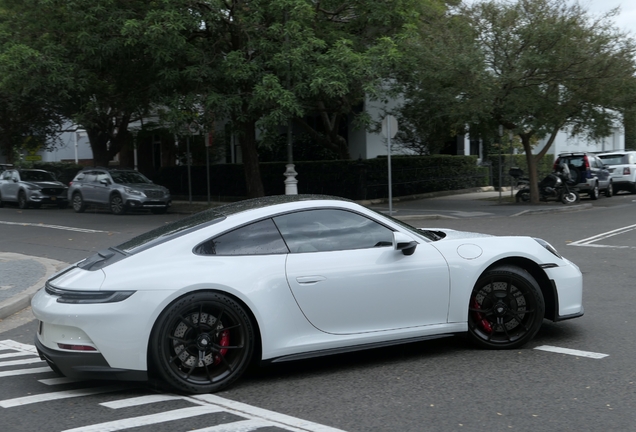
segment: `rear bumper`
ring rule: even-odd
[[[76,352],[59,351],[48,348],[42,344],[37,335],[35,339],[35,344],[41,359],[53,364],[59,369],[61,373],[67,377],[77,379],[105,379],[131,381],[146,381],[148,376],[146,371],[131,370],[111,368],[103,356],[99,353]]]

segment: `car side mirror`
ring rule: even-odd
[[[413,254],[418,244],[417,242],[407,235],[401,232],[393,232],[393,246],[395,250],[400,250],[404,255],[408,256]]]
[[[108,186],[110,184],[109,180],[105,179],[101,179],[103,180],[100,180],[100,183],[106,186]]]

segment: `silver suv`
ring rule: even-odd
[[[62,183],[58,181],[52,173],[44,170],[34,169],[9,169],[0,174],[0,207],[2,207],[4,202],[13,202],[17,203],[20,209],[26,209],[30,207],[39,208],[44,204],[56,205],[60,208],[66,208],[68,204],[67,197],[67,187]]]
[[[626,190],[632,193],[636,193],[636,151],[616,151],[597,155],[605,165],[609,166],[609,169],[614,186],[615,191]]]
[[[109,208],[112,213],[118,215],[124,214],[128,209],[149,209],[156,214],[165,213],[171,205],[171,198],[169,190],[162,186],[156,185],[142,174],[133,170],[107,169],[92,168],[80,171],[69,185],[68,198],[72,204],[74,211],[79,213],[84,212],[88,205],[104,206]]]

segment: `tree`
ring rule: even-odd
[[[85,129],[91,144],[95,164],[107,166],[110,161],[132,139],[127,127],[131,122],[148,114],[159,94],[173,83],[169,77],[158,76],[156,59],[133,47],[121,33],[127,20],[146,16],[152,9],[152,3],[140,0],[2,0],[2,29],[7,41],[2,51],[26,51],[54,66],[39,70],[41,78],[33,87],[30,95],[42,95],[32,100],[42,102],[44,107],[56,107],[45,112],[57,120],[61,117],[72,121]],[[34,83],[34,79],[23,77],[24,71],[15,67],[12,77],[13,81]]]
[[[607,136],[612,125],[620,119],[625,94],[630,88],[629,83],[634,75],[634,41],[614,27],[610,19],[618,11],[613,11],[600,17],[592,17],[578,4],[571,5],[565,0],[519,0],[514,3],[487,1],[458,9],[469,23],[484,59],[485,72],[470,98],[484,107],[495,122],[516,133],[521,139],[526,154],[531,187],[531,201],[535,203],[539,200],[537,184],[537,163],[547,152],[560,130],[566,129],[573,135],[584,134],[593,139]],[[535,156],[532,152],[532,137],[547,138],[546,144]]]
[[[149,52],[157,59],[180,59],[180,68],[163,71],[179,77],[183,90],[187,92],[191,112],[200,112],[199,117],[204,123],[213,118],[229,118],[241,146],[248,196],[259,196],[263,194],[259,171],[256,133],[277,135],[280,127],[292,119],[315,139],[344,158],[349,158],[346,138],[341,135],[340,124],[357,115],[363,124],[369,120],[359,113],[364,97],[377,95],[379,86],[387,76],[383,73],[396,53],[395,41],[418,16],[419,8],[430,0],[399,0],[388,3],[369,0],[220,0],[197,1],[173,0],[161,3],[143,19],[128,21],[125,30],[131,44],[150,47]],[[183,110],[183,98],[173,98],[164,104]],[[318,116],[317,127],[305,120],[305,116]]]

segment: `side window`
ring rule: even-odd
[[[109,184],[111,183],[109,178],[108,174],[100,172],[97,172],[95,181],[98,183],[99,183],[103,180],[107,180]]]
[[[255,255],[278,254],[285,254],[289,252],[279,232],[271,219],[266,219],[237,229],[207,241],[196,247],[195,253],[203,255]]]
[[[368,218],[352,212],[340,210],[325,209],[303,211],[279,216],[274,218],[275,222],[292,253],[345,250],[361,249],[392,246],[393,234],[390,229]]]

